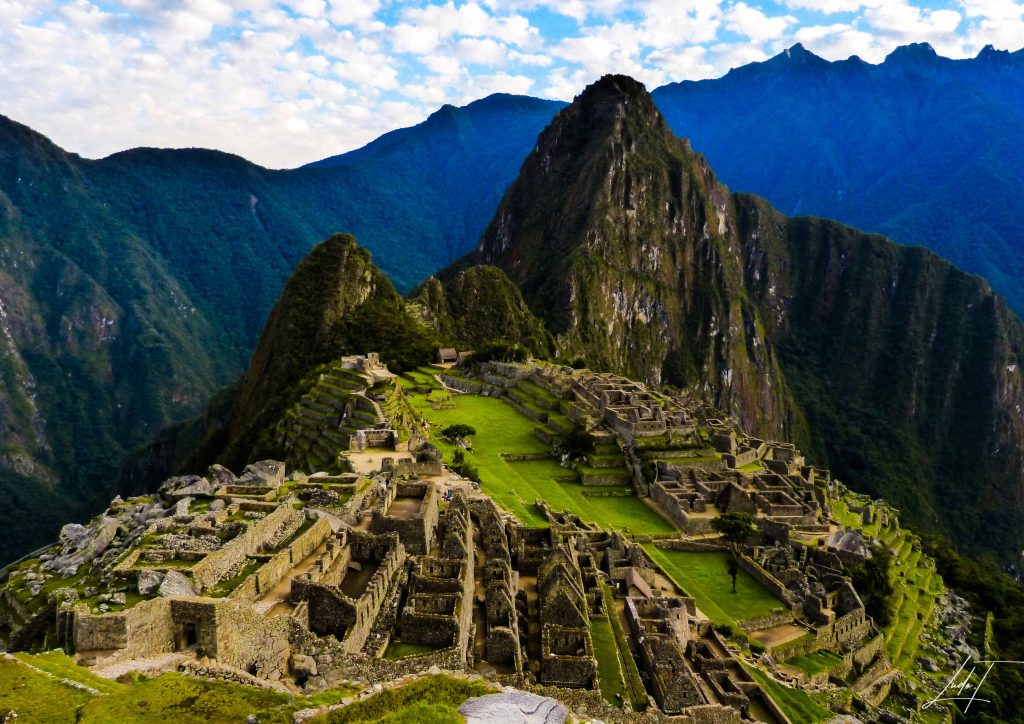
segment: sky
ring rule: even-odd
[[[293,167],[361,146],[388,130],[418,123],[444,103],[462,105],[497,91],[568,100],[606,72],[631,74],[652,89],[668,82],[718,77],[734,67],[770,57],[798,42],[829,60],[855,55],[879,63],[895,46],[926,41],[945,57],[971,57],[987,44],[1014,51],[1024,46],[1024,0],[288,0],[0,0],[0,113],[48,135],[58,145],[92,159],[135,146],[218,148],[273,168]]]

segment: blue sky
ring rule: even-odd
[[[0,0],[0,112],[45,133],[65,148],[93,158],[138,145],[220,148],[272,167],[290,167],[360,146],[387,130],[419,122],[443,103],[463,104],[499,90],[569,100],[588,83],[607,72],[629,73],[653,88],[671,81],[716,77],[737,66],[765,59],[798,42],[830,60],[857,54],[869,62],[880,62],[896,45],[929,41],[943,56],[972,57],[986,44],[1013,51],[1024,46],[1024,0],[495,0],[339,0]]]

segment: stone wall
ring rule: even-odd
[[[439,511],[437,488],[432,482],[400,482],[390,488],[383,500],[381,508],[372,513],[371,531],[376,535],[393,532],[397,533],[408,553],[415,555],[426,555],[432,544]],[[420,507],[416,514],[409,516],[402,516],[387,514],[391,504],[398,498],[408,498],[420,500]]]
[[[348,545],[352,547],[351,557],[356,560],[379,560],[380,564],[363,593],[358,599],[351,599],[335,586],[328,586],[305,579],[293,579],[290,598],[293,602],[308,601],[308,617],[310,630],[319,635],[332,635],[343,640],[345,649],[351,653],[360,650],[368,637],[380,607],[386,599],[396,572],[406,561],[406,553],[396,534],[376,536],[354,532],[348,536]]]
[[[228,596],[233,600],[253,602],[275,587],[292,569],[320,546],[332,533],[329,521],[324,518],[320,518],[289,545],[271,557]]]
[[[771,592],[781,599],[780,606],[793,606],[798,602],[794,594],[787,590],[782,583],[745,554],[740,554],[739,561],[740,566],[754,577]]]
[[[246,531],[220,549],[209,554],[191,569],[193,582],[199,592],[207,591],[215,587],[217,583],[239,567],[246,558],[258,553],[263,546],[271,543],[283,528],[303,519],[303,514],[288,506],[280,506],[263,518],[249,525]]]
[[[84,604],[75,605],[73,630],[75,649],[79,651],[124,649],[128,657],[137,658],[173,651],[175,646],[173,625],[171,617],[170,598],[158,598],[142,602],[123,612],[93,615]]]
[[[278,616],[267,619],[262,617],[251,607],[228,602],[218,607],[216,657],[219,662],[246,670],[261,678],[277,681],[287,676],[290,651],[288,616]]]

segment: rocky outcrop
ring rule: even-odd
[[[178,571],[171,570],[166,573],[157,590],[157,594],[162,597],[173,596],[193,596],[197,594],[196,589],[188,578]]]

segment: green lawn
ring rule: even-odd
[[[828,651],[819,651],[811,654],[803,654],[786,660],[785,664],[801,671],[812,677],[829,670],[841,663],[844,659],[840,656]]]
[[[591,622],[591,630],[595,656],[597,660],[600,679],[600,689],[605,700],[615,706],[621,706],[624,686],[620,664],[619,653],[611,623],[606,619],[599,619],[593,618]]]
[[[794,724],[815,724],[835,718],[835,713],[821,706],[802,690],[785,686],[779,683],[766,673],[755,667],[744,664],[744,667],[771,698],[783,711]]]
[[[9,711],[18,712],[18,721],[43,722],[58,724],[75,722],[77,708],[93,698],[90,694],[62,683],[55,679],[35,671],[11,659],[0,658],[0,717]]]
[[[730,577],[727,568],[729,553],[724,551],[703,553],[660,549],[652,544],[643,544],[644,549],[672,580],[689,595],[695,598],[697,606],[716,624],[727,624],[735,626],[737,622],[770,615],[786,605],[741,568],[737,577],[737,593],[732,593]]]
[[[637,666],[630,651],[628,641],[616,608],[613,595],[610,587],[602,581],[600,585],[607,615],[619,656],[620,670],[624,675],[624,693],[629,699],[635,711],[642,711],[647,707],[648,695],[639,673]]]
[[[675,528],[636,496],[620,497],[596,497],[585,495],[589,489],[578,483],[560,482],[555,477],[573,475],[573,471],[561,467],[554,459],[508,462],[500,454],[530,454],[550,452],[550,448],[533,434],[535,422],[517,412],[513,407],[495,398],[470,395],[453,395],[454,409],[434,410],[424,396],[411,393],[410,398],[416,411],[431,422],[431,441],[443,450],[447,461],[451,461],[454,448],[441,439],[439,433],[445,426],[459,422],[471,425],[477,431],[470,439],[474,450],[466,455],[466,460],[478,469],[483,490],[527,525],[541,526],[547,524],[534,505],[535,500],[544,500],[556,510],[566,510],[600,526],[636,533],[674,533]]]

